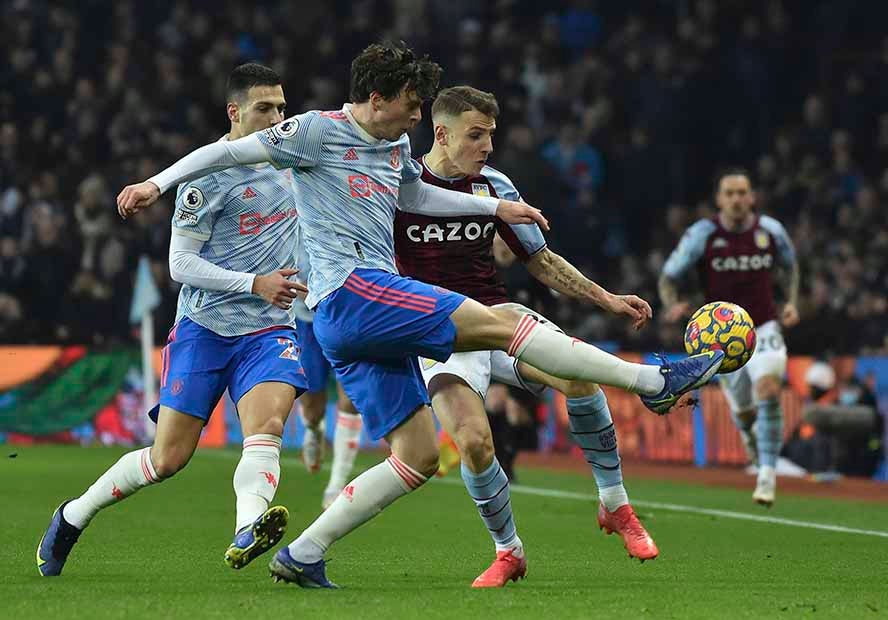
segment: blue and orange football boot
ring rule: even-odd
[[[72,500],[68,500],[59,506],[54,513],[50,523],[38,546],[36,557],[38,570],[42,576],[59,576],[72,549],[82,532],[64,519],[63,508]]]
[[[257,557],[270,549],[280,541],[286,531],[289,515],[288,510],[282,506],[273,506],[257,518],[250,526],[246,527],[236,534],[232,543],[226,551],[224,557],[225,562],[230,568],[239,569],[244,567]]]
[[[724,352],[719,350],[711,350],[674,362],[668,362],[662,356],[658,356],[661,360],[660,372],[664,379],[664,387],[659,394],[652,396],[639,395],[645,407],[662,416],[669,413],[670,409],[676,404],[681,396],[688,392],[706,384],[719,369],[725,357]]]
[[[275,554],[269,565],[270,574],[275,582],[283,581],[295,584],[303,588],[322,588],[335,589],[339,587],[326,577],[325,564],[323,559],[313,563],[302,563],[292,558],[288,547],[284,547]]]

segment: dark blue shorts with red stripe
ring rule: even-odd
[[[417,356],[446,361],[452,353],[457,330],[449,317],[467,298],[448,290],[380,270],[356,269],[343,285],[324,299],[315,307],[314,333],[327,358],[331,363],[344,389],[364,418],[365,427],[372,438],[379,439],[404,422],[421,406],[429,402],[428,394],[418,366]]]
[[[162,351],[162,364],[160,394],[160,404],[182,413],[208,421],[213,410],[226,389],[235,404],[256,385],[266,382],[279,382],[293,385],[298,395],[306,390],[308,382],[300,360],[300,350],[296,330],[291,326],[279,326],[240,336],[222,336],[196,323],[186,316],[174,326]],[[157,405],[147,413],[156,423],[159,410]]]

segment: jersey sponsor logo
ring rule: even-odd
[[[717,272],[736,271],[744,272],[749,271],[757,271],[771,268],[773,264],[773,257],[770,253],[760,255],[746,255],[722,257],[714,257],[710,264],[713,270]]]
[[[472,241],[482,238],[490,237],[494,233],[495,225],[492,221],[483,225],[476,222],[470,222],[465,225],[461,222],[447,222],[442,225],[431,223],[424,226],[416,225],[408,226],[406,230],[407,237],[412,241],[418,243],[462,241]]]
[[[349,148],[343,157],[343,161],[355,161],[359,160],[359,156],[354,148]]]
[[[175,220],[180,223],[188,225],[196,225],[198,222],[198,218],[195,214],[185,210],[186,209],[177,209],[175,216]]]
[[[390,166],[397,171],[400,167],[400,146],[395,146],[392,150],[390,160]]]
[[[366,175],[350,175],[348,178],[349,187],[352,198],[365,198],[369,197],[374,193],[388,194],[397,197],[400,188],[386,186],[375,182]]]
[[[728,242],[723,238],[719,237],[714,239],[711,246],[713,249],[724,248],[728,247]]]
[[[193,211],[199,209],[204,203],[204,197],[201,191],[196,187],[191,187],[187,188],[183,196],[182,205],[183,208]]]
[[[486,197],[491,197],[489,185],[482,183],[472,183],[472,192],[475,196]]]
[[[257,212],[244,214],[240,215],[239,222],[240,224],[239,235],[253,235],[257,234],[265,227],[289,218],[297,218],[297,211],[294,207],[283,211],[266,216]]]
[[[293,118],[293,119],[286,120],[280,123],[273,128],[274,132],[281,138],[288,138],[293,136],[297,131],[299,127],[299,123],[297,119]]]
[[[248,186],[244,191],[241,196],[242,200],[250,200],[256,198],[258,195],[253,188]]]
[[[754,240],[756,247],[763,250],[768,248],[770,244],[769,236],[767,232],[758,228],[754,233]]]

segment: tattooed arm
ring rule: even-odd
[[[615,314],[624,315],[631,319],[637,330],[641,328],[652,315],[651,309],[647,302],[633,295],[614,295],[586,277],[567,260],[545,247],[532,256],[526,263],[529,272],[539,281],[550,288],[572,298],[596,305]]]

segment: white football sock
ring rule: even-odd
[[[353,414],[337,411],[337,422],[334,435],[332,468],[330,478],[325,492],[340,491],[345,485],[351,472],[358,451],[362,426],[362,420],[360,414]]]
[[[274,497],[280,477],[280,463],[281,437],[269,434],[255,434],[244,438],[242,456],[233,475],[233,484],[236,497],[236,533],[248,526],[267,510]]]
[[[548,373],[564,379],[576,379],[623,388],[629,391],[650,396],[660,393],[665,385],[659,366],[627,362],[580,340],[542,326],[532,315],[524,315],[517,326],[507,353]]]
[[[329,508],[324,512],[294,541],[288,546],[291,556],[300,562],[312,563],[320,560],[331,544],[377,515],[386,507],[402,496],[422,486],[428,479],[401,461],[392,454],[388,459],[361,474],[347,485]]]
[[[82,531],[101,509],[114,504],[144,487],[161,481],[156,473],[150,458],[150,446],[124,455],[89,487],[85,493],[65,506],[63,516],[66,521]]]

